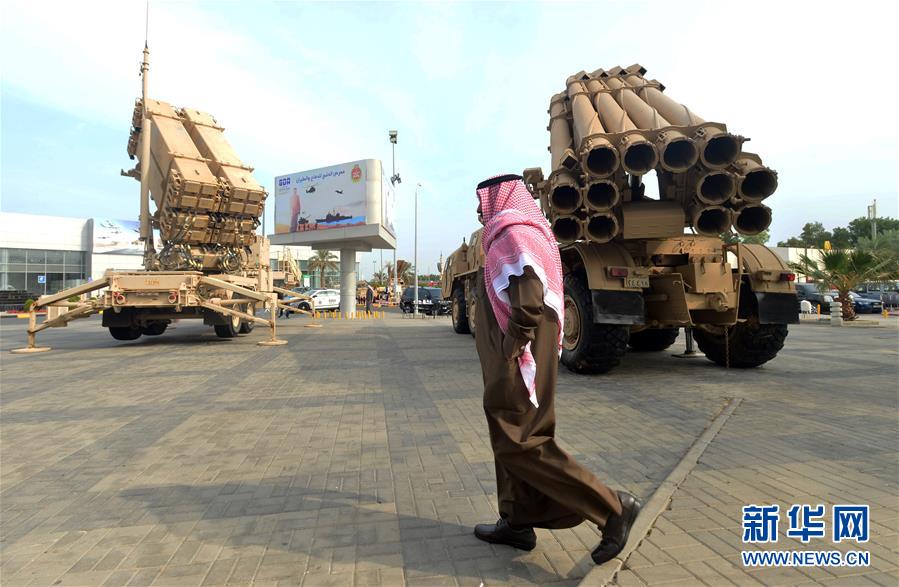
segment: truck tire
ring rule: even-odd
[[[565,312],[563,328],[563,346],[561,361],[570,371],[583,374],[595,374],[604,373],[617,366],[627,349],[629,330],[627,326],[593,323],[592,294],[587,286],[585,276],[581,274],[567,274],[564,279],[564,296]]]
[[[745,322],[741,322],[730,328],[726,340],[723,329],[720,333],[694,328],[693,335],[700,349],[708,359],[722,366],[728,366],[736,368],[755,368],[774,358],[783,347],[788,333],[787,324],[758,324],[757,320],[751,319]],[[730,344],[726,345],[725,340]]]
[[[472,294],[471,299],[467,300],[467,315],[468,319],[469,331],[472,337],[476,337],[476,331],[477,327],[476,320],[476,313],[477,307],[476,296]]]
[[[464,288],[459,284],[454,290],[452,296],[452,322],[454,331],[459,334],[466,334],[471,332],[469,325],[467,310],[464,293]]]
[[[160,320],[156,321],[151,321],[145,326],[141,328],[141,333],[145,335],[153,336],[157,336],[162,334],[167,330],[168,322]]]
[[[675,341],[679,334],[679,328],[665,328],[661,329],[648,329],[630,334],[628,344],[631,350],[635,352],[654,352],[663,351],[669,348]]]
[[[252,332],[256,325],[254,321],[241,320],[240,326],[238,330],[239,334],[248,334]],[[255,316],[255,305],[248,305],[241,308],[241,311]]]
[[[221,338],[234,338],[238,336],[241,324],[241,318],[234,316],[229,316],[229,321],[225,324],[214,325],[214,329],[217,336]]]
[[[142,329],[136,325],[132,325],[130,326],[109,326],[108,328],[111,335],[114,339],[124,341],[129,341],[138,339],[142,333]]]

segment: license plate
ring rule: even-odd
[[[640,288],[642,289],[649,288],[649,276],[636,276],[634,277],[628,277],[624,278],[624,283],[625,287],[632,288]]]

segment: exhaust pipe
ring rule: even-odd
[[[582,238],[582,221],[573,215],[559,215],[554,218],[551,224],[551,229],[557,240],[561,244],[570,244]]]
[[[722,206],[703,206],[694,204],[689,211],[692,226],[697,233],[706,236],[716,236],[728,231],[730,229],[732,214],[730,210]]]
[[[637,95],[634,89],[616,77],[608,77],[603,80],[608,87],[617,92],[617,100],[631,118],[641,129],[654,130],[661,130],[657,137],[657,141],[660,145],[661,159],[661,165],[665,170],[675,172],[683,172],[693,166],[699,159],[699,153],[692,139],[676,129],[672,128],[672,124],[655,109]]]
[[[590,175],[597,178],[609,177],[619,166],[619,156],[617,151],[607,139],[602,135],[606,132],[588,95],[588,91],[581,78],[586,77],[586,73],[581,72],[568,78],[566,82],[567,88],[567,94],[570,100],[575,144],[578,148],[582,169]]]
[[[696,185],[695,193],[698,200],[704,204],[713,205],[721,205],[730,200],[736,194],[736,181],[734,175],[725,171],[711,171],[700,175]]]
[[[627,133],[619,139],[618,147],[622,166],[627,173],[634,175],[642,175],[647,173],[658,165],[658,153],[654,145],[642,135],[626,113],[611,95],[609,88],[599,79],[591,77],[585,81],[587,89],[593,96],[593,103],[603,126],[608,132],[619,134]]]
[[[549,200],[551,208],[554,212],[562,214],[569,214],[574,212],[580,208],[582,204],[582,196],[580,187],[572,174],[564,170],[559,170],[550,176],[550,187]]]
[[[750,204],[737,209],[735,213],[734,227],[738,233],[745,235],[753,235],[758,234],[768,228],[770,225],[772,217],[770,208],[761,204]]]
[[[550,122],[547,128],[550,134],[551,172],[561,168],[574,169],[577,165],[577,159],[572,148],[572,138],[567,118],[567,112],[565,104],[565,95],[560,93],[552,97],[549,110]]]
[[[613,181],[606,180],[597,180],[589,182],[585,190],[585,195],[584,199],[587,207],[590,211],[603,212],[608,211],[619,203],[620,195],[618,188]]]
[[[721,169],[735,161],[740,153],[743,141],[725,130],[707,122],[695,114],[686,106],[675,101],[663,93],[664,86],[655,80],[649,81],[642,77],[646,70],[638,64],[629,67],[620,74],[625,83],[634,89],[638,96],[663,116],[673,126],[692,126],[705,125],[696,132],[695,140],[700,160],[708,169]]]
[[[740,196],[743,200],[757,203],[770,196],[776,191],[778,185],[777,172],[761,164],[761,160],[755,155],[754,158],[744,157],[734,162],[733,168],[739,175],[737,188]],[[745,152],[744,155],[753,155]]]
[[[584,235],[588,241],[598,243],[605,243],[610,241],[619,233],[619,224],[616,216],[609,212],[592,214],[584,223]]]

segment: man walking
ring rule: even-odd
[[[602,529],[602,539],[591,555],[597,565],[614,558],[623,548],[642,504],[626,491],[613,491],[558,446],[554,439],[554,397],[562,332],[563,308],[562,271],[558,249],[548,223],[518,175],[504,175],[486,180],[477,186],[479,220],[484,226],[481,242],[485,253],[485,266],[477,281],[477,347],[484,378],[484,405],[495,460],[500,518],[495,524],[478,524],[474,535],[485,541],[531,551],[536,545],[535,528],[559,529],[573,527],[588,519]]]

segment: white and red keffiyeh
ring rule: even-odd
[[[476,189],[480,201],[484,226],[481,243],[485,254],[485,286],[497,322],[503,332],[507,334],[511,311],[508,290],[510,277],[523,275],[525,266],[530,266],[543,284],[543,303],[554,310],[561,326],[563,319],[563,287],[561,262],[557,245],[549,224],[519,175],[502,175],[481,182]],[[535,385],[536,365],[529,341],[518,358],[518,365],[532,404],[538,408]],[[562,329],[560,325],[559,340],[559,352],[561,353]]]

